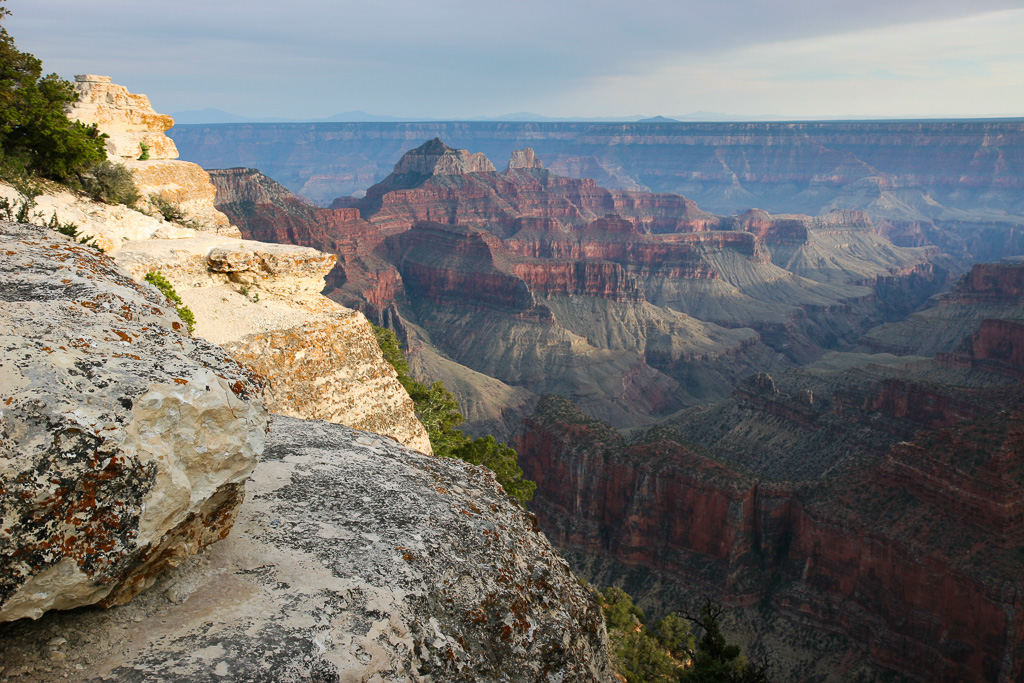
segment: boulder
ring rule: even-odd
[[[0,484],[0,621],[39,617],[45,610],[124,603],[153,582],[158,572],[228,534],[244,492],[244,484],[264,447],[267,413],[261,398],[262,380],[212,344],[190,336],[165,297],[151,286],[137,283],[100,253],[40,227],[0,223]]]
[[[231,536],[166,575],[157,587],[126,606],[107,612],[56,613],[22,628],[0,627],[0,671],[21,683],[59,679],[185,682],[201,680],[286,681],[612,681],[600,609],[537,527],[535,518],[503,493],[490,471],[458,461],[424,456],[378,436],[327,423],[275,417],[264,453]]]

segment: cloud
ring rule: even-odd
[[[67,76],[81,72],[106,73],[133,89],[150,94],[158,108],[171,111],[212,106],[256,116],[322,117],[351,108],[402,115],[459,116],[549,107],[569,108],[568,97],[591,94],[579,103],[588,107],[613,106],[599,91],[614,85],[637,101],[627,112],[678,111],[654,105],[671,103],[658,92],[667,81],[698,85],[672,71],[693,63],[707,80],[719,77],[730,68],[744,69],[743,57],[784,59],[779,47],[916,25],[921,19],[970,21],[980,13],[1021,6],[1018,0],[720,0],[626,3],[616,0],[520,0],[512,4],[469,0],[374,0],[291,0],[288,4],[258,0],[8,0],[13,16],[5,22],[20,47],[41,56],[46,67]],[[577,115],[620,113],[604,109],[572,110]],[[759,81],[748,73],[745,84]]]
[[[599,77],[548,105],[554,111],[615,107],[617,115],[636,110],[635,102],[646,102],[648,111],[681,114],[696,110],[724,111],[744,115],[774,114],[794,116],[979,116],[1024,115],[1024,10],[1009,10],[961,19],[885,27],[799,40],[766,43],[708,55],[681,54],[643,75]]]

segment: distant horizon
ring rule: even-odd
[[[480,116],[443,118],[421,117],[401,117],[357,111],[342,112],[325,118],[293,119],[272,117],[256,118],[212,108],[169,113],[177,125],[213,125],[241,123],[245,124],[362,123],[578,123],[642,123],[655,125],[661,123],[777,123],[921,121],[1005,121],[1024,120],[1024,115],[983,115],[961,116],[954,115],[846,116],[815,117],[770,115],[744,116],[710,112],[699,112],[677,115],[640,115],[612,117],[553,117],[525,112],[488,117]],[[202,115],[208,112],[212,116],[221,115],[223,120],[202,120]],[[367,118],[356,118],[360,113]]]

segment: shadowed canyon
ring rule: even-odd
[[[1024,130],[1019,122],[617,126],[620,145],[584,136],[576,127],[448,124],[445,130],[492,135],[470,153],[435,139],[403,153],[391,173],[364,168],[358,178],[380,180],[356,194],[331,198],[328,206],[313,206],[268,176],[249,167],[211,171],[219,206],[249,238],[315,247],[339,255],[324,294],[399,332],[414,373],[424,380],[442,380],[460,398],[470,432],[512,438],[527,476],[539,483],[532,508],[548,534],[584,577],[625,586],[648,611],[687,609],[708,594],[732,609],[729,627],[756,654],[772,651],[783,677],[792,680],[879,680],[893,674],[910,680],[1016,681],[1024,673],[1024,253],[1019,205]],[[421,132],[417,125],[354,124],[332,142],[328,129],[306,128],[323,145],[274,147],[284,125],[183,127],[184,146],[198,144],[208,159],[248,135],[258,151],[275,150],[271,167],[302,151],[347,144],[352,154],[370,157]],[[575,179],[567,173],[583,146],[606,166],[609,155],[633,156],[629,174]],[[528,137],[532,147],[511,150],[501,171],[479,149]],[[328,205],[308,181],[296,188]],[[710,154],[703,166],[679,151]],[[712,156],[723,170],[714,178],[706,170]],[[711,144],[711,128],[730,128]]]

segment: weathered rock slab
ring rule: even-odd
[[[0,222],[0,621],[40,616],[45,610],[123,603],[151,584],[158,572],[227,534],[243,494],[243,484],[263,448],[267,414],[261,398],[261,381],[212,344],[190,337],[166,299],[150,286],[136,283],[107,257],[45,228]]]
[[[319,294],[337,256],[306,247],[232,239],[201,233],[194,238],[174,240],[142,240],[126,244],[117,254],[118,263],[140,280],[148,271],[159,270],[168,278],[196,318],[195,334],[224,347],[236,360],[252,367],[267,379],[266,405],[272,412],[293,417],[327,420],[359,429],[383,434],[423,453],[431,453],[430,439],[415,414],[413,402],[398,380],[393,367],[385,361],[366,317]]]
[[[612,681],[600,611],[539,530],[532,515],[519,508],[498,488],[490,471],[458,461],[423,456],[383,438],[332,424],[275,417],[264,453],[231,536],[170,573],[157,586],[128,605],[106,612],[55,613],[19,629],[0,625],[0,670],[12,683],[55,679],[182,682],[199,680],[274,681]]]

